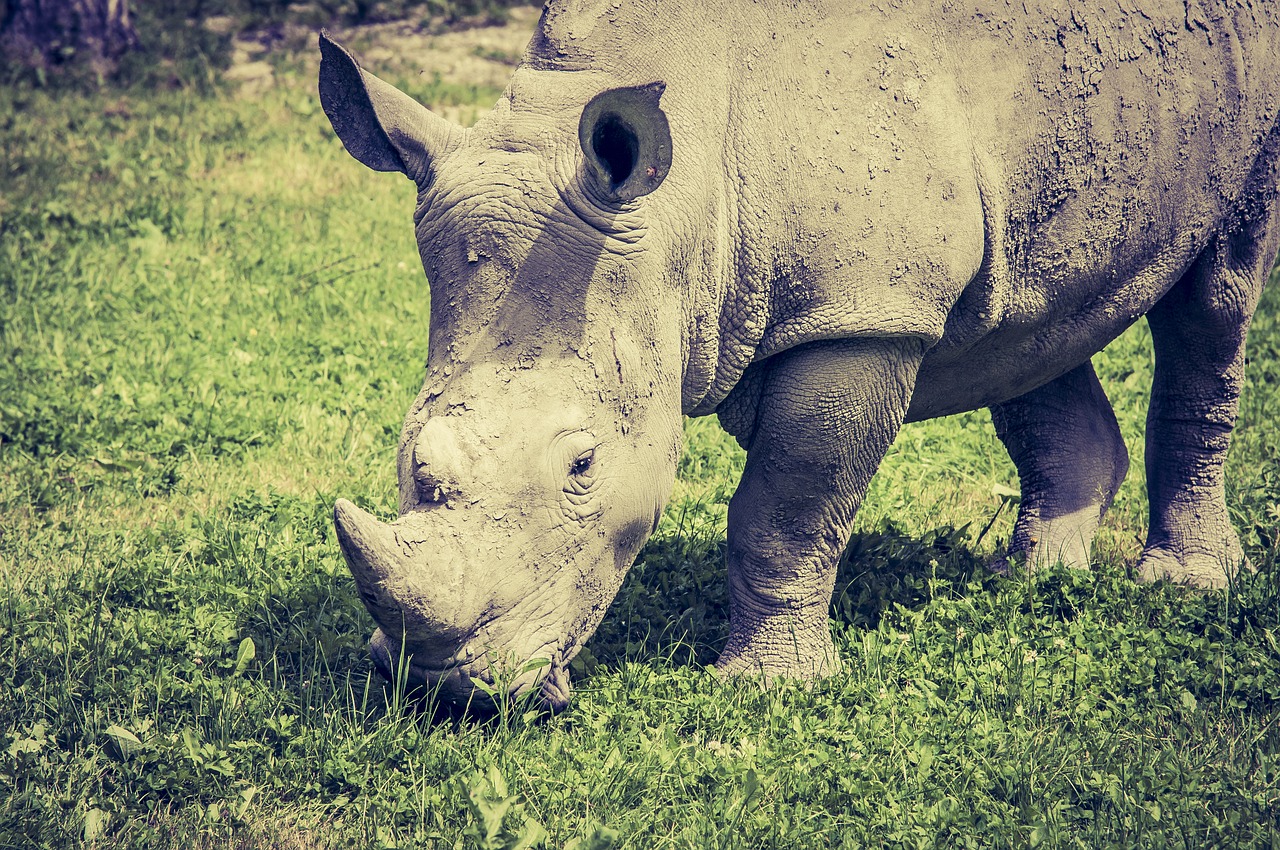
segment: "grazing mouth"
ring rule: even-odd
[[[438,668],[417,663],[412,655],[405,656],[401,654],[400,646],[381,629],[377,629],[369,642],[369,651],[376,669],[388,681],[395,682],[399,677],[397,671],[402,661],[408,661],[407,666],[403,673],[408,685],[434,684],[455,676],[462,677],[470,661],[451,661]]]
[[[451,703],[493,709],[493,692],[487,687],[493,683],[487,669],[480,671],[470,653],[465,653],[466,660],[457,660],[437,667],[415,664],[412,656],[408,657],[407,668],[398,675],[397,669],[402,658],[399,647],[379,628],[370,640],[369,650],[376,669],[383,678],[390,682],[404,681],[409,688],[425,690],[428,694]],[[552,663],[549,667],[543,666],[525,670],[508,684],[507,698],[516,702],[536,689],[536,701],[552,711],[559,711],[567,707],[572,692],[569,673],[563,664]],[[483,682],[486,687],[477,687],[475,682]]]
[[[541,679],[537,681],[540,701],[553,712],[558,712],[568,707],[572,691],[570,678],[568,670],[562,666],[553,665]],[[520,689],[513,690],[513,696],[518,697]]]

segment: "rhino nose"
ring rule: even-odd
[[[471,465],[471,458],[458,434],[456,429],[439,417],[426,421],[415,441],[413,454],[414,464],[414,478],[420,503],[438,503],[458,494],[467,478],[467,473]]]

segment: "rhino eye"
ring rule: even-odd
[[[571,465],[570,472],[571,476],[580,477],[586,475],[591,469],[594,459],[594,450],[589,450],[576,458]]]

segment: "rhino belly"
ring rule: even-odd
[[[1067,372],[1100,351],[1149,310],[1173,286],[1193,263],[1207,237],[1183,239],[1134,272],[1119,279],[1103,277],[1094,287],[1067,287],[1071,295],[1058,301],[1033,296],[1022,300],[1035,306],[1028,310],[1009,309],[1003,317],[976,335],[963,321],[948,322],[948,331],[923,361],[906,421],[918,421],[990,406],[1020,396]],[[962,302],[956,309],[978,309]],[[1039,290],[1063,291],[1057,287],[1045,286]]]

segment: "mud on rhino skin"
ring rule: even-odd
[[[724,672],[814,678],[839,669],[826,619],[836,563],[870,479],[902,423],[986,406],[1020,473],[1023,495],[1010,550],[1035,564],[1058,560],[1085,569],[1094,533],[1128,468],[1127,453],[1089,357],[1146,314],[1157,358],[1145,441],[1151,527],[1139,567],[1146,576],[1216,586],[1243,562],[1228,518],[1222,472],[1240,390],[1246,329],[1276,252],[1280,7],[1269,3],[1137,0],[1132,4],[911,0],[899,4],[551,2],[497,107],[471,130],[452,125],[358,66],[348,51],[321,35],[320,96],[346,150],[371,169],[405,173],[417,187],[416,234],[431,293],[406,321],[429,324],[426,381],[406,417],[399,449],[400,517],[383,523],[343,499],[334,507],[339,543],[377,627],[370,648],[379,667],[463,702],[507,668],[511,689],[562,707],[569,699],[568,663],[596,627],[670,495],[684,415],[714,414],[747,450],[747,466],[728,512],[731,635],[717,666]]]

